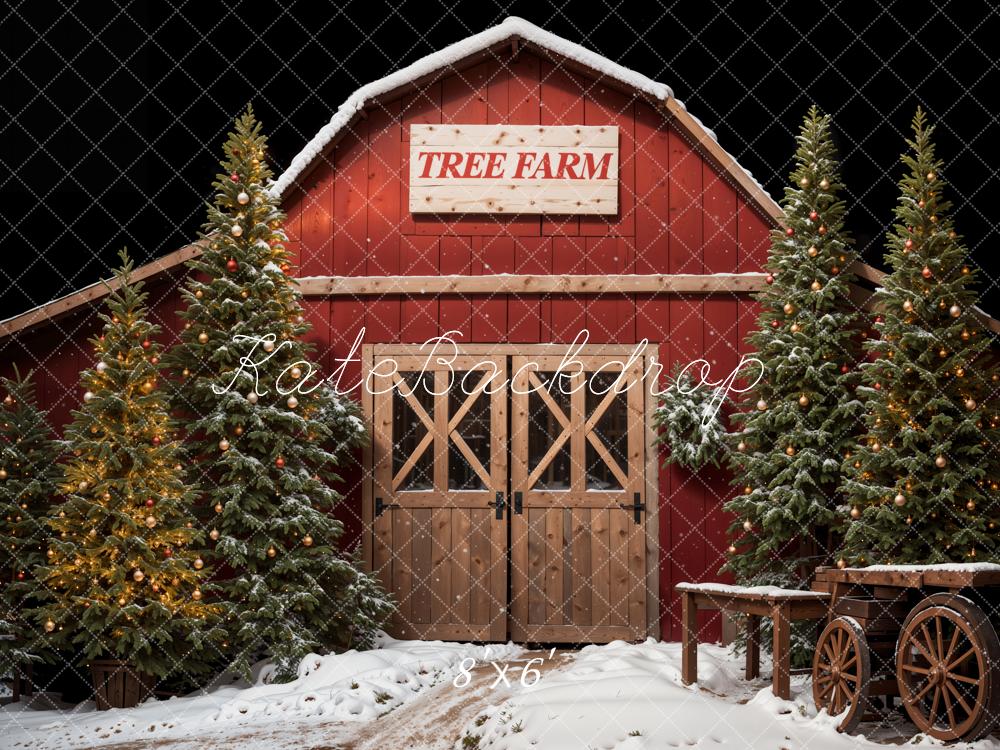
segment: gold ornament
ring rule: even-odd
[[[140,388],[143,393],[147,395],[153,391],[154,387],[154,383],[148,380],[144,381]]]
[[[81,493],[82,492],[86,491],[89,485],[86,481],[81,481],[78,485],[78,489]]]
[[[202,593],[199,589],[195,589],[192,593],[192,598],[196,601],[200,601],[202,598]]]
[[[816,257],[818,254],[818,249],[814,246],[810,246],[807,252],[810,257]]]
[[[828,189],[830,185],[829,181],[825,178],[823,178],[820,183],[820,185],[821,189],[826,190]]]
[[[912,312],[914,308],[912,301],[908,300],[903,302],[902,307],[905,312]]]
[[[740,441],[737,445],[737,450],[740,452],[745,452],[745,451],[747,447],[745,443],[746,442]]]
[[[801,329],[800,325],[798,323],[794,323],[790,326],[790,330],[792,333],[796,333],[800,331]]]
[[[975,510],[976,506],[975,502],[973,499],[969,499],[966,504],[966,506],[967,510],[971,512]]]
[[[786,455],[790,456],[790,457],[795,455],[796,451],[796,449],[791,445],[790,445],[785,448]]]
[[[858,519],[861,515],[861,511],[857,506],[853,506],[850,511],[850,516],[854,519]]]
[[[749,495],[753,492],[752,487],[748,486],[744,486],[744,493],[745,495]]]
[[[0,469],[0,480],[4,480],[8,478],[8,472],[4,469]]]
[[[903,507],[906,503],[906,497],[902,493],[898,493],[894,498],[895,505],[899,507]]]
[[[818,280],[814,280],[810,287],[813,292],[819,292],[822,288],[822,284]]]
[[[293,379],[297,379],[301,377],[302,373],[300,368],[296,366],[290,369],[290,375]]]
[[[947,461],[946,457],[942,455],[938,455],[935,460],[936,467],[941,468],[945,468],[947,465]]]
[[[743,527],[745,531],[750,532],[753,530],[753,524],[751,520],[748,519],[743,522]]]
[[[730,545],[728,548],[728,553],[731,554],[735,554],[737,551],[737,547],[736,549],[735,545]]]
[[[204,566],[204,561],[200,558],[196,558],[193,563],[194,568],[197,570],[201,570]]]
[[[238,425],[234,430],[234,434],[237,436],[241,436],[244,432],[243,427]]]
[[[298,399],[293,395],[287,399],[287,404],[290,409],[295,409],[298,405]]]
[[[313,543],[313,538],[308,534],[303,537],[302,542],[305,547],[310,547]]]
[[[215,512],[218,514],[218,513],[222,513],[223,509],[223,507],[221,503],[217,503],[214,507]]]
[[[218,540],[220,533],[217,528],[213,528],[210,532],[209,534],[210,538],[214,541]]]
[[[795,310],[794,306],[790,303],[786,303],[783,308],[784,313],[787,315],[793,314]]]
[[[203,297],[203,293],[200,289],[195,292],[195,296],[197,299],[201,299]]]
[[[949,314],[954,318],[957,318],[961,316],[962,312],[961,308],[957,305],[952,305],[949,310]]]
[[[152,529],[157,525],[157,521],[155,517],[150,515],[145,518],[145,524],[148,528]]]
[[[223,438],[218,444],[219,450],[223,452],[228,451],[230,447],[230,443],[227,439]]]
[[[144,580],[145,576],[142,570],[136,569],[133,573],[133,580],[136,582],[140,582]]]
[[[807,395],[803,394],[799,398],[798,402],[801,407],[806,407],[809,405],[810,401]]]
[[[271,545],[267,550],[266,552],[267,556],[272,558],[276,556],[277,552],[275,548]]]
[[[799,182],[800,186],[804,188],[808,186],[809,184],[809,179],[807,176],[803,176],[800,180]]]
[[[762,399],[757,402],[756,407],[758,411],[766,411],[768,407],[767,402]]]
[[[837,567],[841,569],[845,568],[847,564],[845,558],[841,558],[837,560]]]
[[[46,632],[50,633],[54,631],[56,626],[54,622],[49,619],[44,624],[44,628]]]
[[[964,403],[966,410],[971,411],[975,410],[977,405],[975,400],[971,398],[967,398]]]
[[[936,178],[936,174],[932,171],[931,171],[927,173],[926,178],[928,182],[933,182]]]
[[[199,333],[198,338],[199,343],[204,344],[208,343],[209,337],[207,333],[203,331]]]

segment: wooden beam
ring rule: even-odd
[[[299,288],[305,296],[315,297],[340,296],[367,296],[389,294],[426,295],[447,294],[546,294],[686,293],[695,294],[731,293],[746,294],[764,288],[766,274],[760,273],[721,274],[580,275],[518,275],[512,274],[469,276],[314,276],[299,279]]]
[[[115,277],[97,282],[56,300],[40,306],[19,315],[0,322],[0,339],[44,323],[50,322],[71,313],[79,307],[99,300],[119,286],[119,282]],[[202,241],[198,241],[134,269],[131,277],[133,281],[150,279],[200,255],[203,250]]]
[[[735,180],[738,185],[760,208],[772,221],[779,225],[783,225],[783,213],[778,203],[749,176],[730,154],[718,144],[683,106],[672,97],[668,97],[663,103],[666,112],[688,135],[694,142],[694,146],[712,162]]]

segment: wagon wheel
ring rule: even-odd
[[[970,600],[954,594],[941,593],[925,598],[909,614],[903,624],[896,650],[897,679],[903,704],[911,720],[922,731],[942,741],[980,739],[990,732],[996,722],[1000,705],[1000,642],[992,625],[982,610]]]
[[[870,653],[866,637],[859,623],[854,618],[841,616],[831,621],[822,632],[817,643],[813,663],[813,697],[817,709],[825,709],[832,717],[847,712],[837,729],[843,732],[849,732],[856,728],[862,717],[867,704],[870,679]]]

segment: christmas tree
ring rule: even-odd
[[[888,236],[886,260],[890,270],[876,294],[878,336],[865,345],[875,360],[862,366],[863,384],[857,392],[865,401],[866,433],[856,453],[845,462],[848,478],[845,482],[852,520],[845,541],[844,563],[932,563],[997,559],[1000,542],[996,449],[998,436],[996,416],[984,407],[995,377],[983,361],[989,342],[974,311],[976,271],[968,265],[967,252],[953,226],[942,173],[943,162],[935,156],[932,128],[919,108],[913,120],[913,139],[907,141],[911,151],[902,158],[906,171],[899,183],[900,194],[895,211],[896,222]]]
[[[183,329],[180,343],[171,351],[170,364],[178,379],[174,404],[185,419],[193,458],[189,476],[204,489],[212,557],[220,563],[219,589],[227,605],[232,664],[245,673],[258,654],[267,653],[276,660],[280,678],[294,675],[301,656],[319,648],[367,645],[389,609],[377,586],[336,550],[344,528],[329,512],[342,498],[330,485],[339,481],[338,466],[366,437],[356,405],[321,382],[308,361],[312,350],[301,339],[311,329],[304,319],[282,227],[283,214],[268,191],[272,173],[265,159],[266,139],[249,107],[228,138],[204,233],[205,251],[189,264],[194,272],[184,291]],[[359,588],[374,594],[359,601],[347,594]]]
[[[785,228],[773,231],[766,289],[756,297],[762,306],[755,329],[747,339],[764,369],[760,381],[744,398],[732,420],[740,427],[730,440],[735,449],[727,457],[741,494],[724,506],[734,517],[730,532],[734,539],[725,569],[734,572],[740,584],[799,587],[806,583],[814,567],[827,561],[840,542],[836,535],[843,456],[852,449],[860,426],[861,405],[853,395],[860,349],[856,344],[855,313],[847,295],[852,275],[848,270],[855,257],[845,230],[838,159],[832,137],[830,117],[810,108],[798,136],[793,171],[782,202],[785,215]],[[747,367],[747,376],[754,379],[761,370]]]
[[[45,547],[48,537],[45,520],[57,491],[56,486],[61,473],[57,463],[62,451],[37,403],[31,372],[23,380],[15,368],[15,379],[0,378],[0,387],[5,393],[0,410],[0,535],[5,543],[0,546],[0,568],[3,572],[3,587],[0,591],[0,632],[9,637],[0,641],[0,674],[9,674],[17,667],[39,660],[45,641],[36,627],[25,614],[37,601],[39,585],[35,578],[35,568],[45,562]]]
[[[82,372],[83,405],[76,411],[64,437],[68,454],[61,489],[66,501],[53,506],[47,521],[51,533],[46,553],[48,562],[37,571],[47,590],[46,600],[33,614],[57,646],[81,648],[85,659],[115,658],[130,662],[139,671],[158,676],[182,677],[203,668],[203,651],[210,648],[214,608],[203,600],[202,588],[208,572],[196,551],[200,533],[193,525],[194,492],[183,480],[181,449],[169,417],[167,393],[160,382],[160,346],[154,339],[160,329],[148,321],[142,282],[129,283],[133,265],[122,251],[123,267],[116,273],[119,286],[109,294],[102,333],[92,340],[96,363]]]

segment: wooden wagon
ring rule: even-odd
[[[874,566],[866,568],[818,568],[812,588],[830,593],[830,611],[827,623],[818,640],[813,663],[813,690],[816,707],[844,717],[838,728],[851,732],[863,718],[891,710],[897,697],[918,730],[943,741],[980,739],[997,728],[1000,718],[1000,644],[995,627],[1000,623],[1000,566],[988,564],[957,564],[933,566]]]

